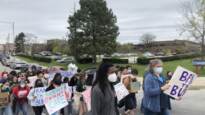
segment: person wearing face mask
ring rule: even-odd
[[[151,60],[148,69],[149,67],[148,72],[145,77],[144,84],[144,97],[143,101],[144,111],[144,115],[169,115],[169,96],[163,93],[163,91],[168,90],[170,86],[171,85],[166,84],[166,81],[162,74],[163,70],[163,68],[162,61],[157,59],[153,60]]]
[[[0,80],[0,83],[5,83],[3,82],[7,81],[8,77],[8,75],[9,74],[5,73],[3,74],[2,75],[2,76]]]
[[[40,104],[36,105],[35,103],[32,103],[34,100],[41,100],[37,98],[39,97],[39,95],[43,96],[44,91],[43,93],[43,91],[41,92],[42,94],[39,94],[38,92],[38,97],[35,92],[40,88],[44,88],[44,85],[41,79],[38,79],[35,81],[34,88],[32,88],[28,95],[28,97],[27,97],[31,102],[31,105],[34,111],[35,115],[41,115],[43,111],[44,105],[45,104],[38,105]]]
[[[166,78],[167,76],[167,80],[171,80],[171,79],[173,75],[174,74],[170,71],[168,71],[167,74]]]
[[[46,87],[46,92],[54,89],[58,87],[62,84],[62,77],[60,73],[56,73],[52,81],[51,82],[50,86],[47,88]],[[60,111],[58,111],[52,114],[53,115],[60,115]]]
[[[130,66],[125,67],[127,68],[127,72],[128,74],[132,74],[132,67]]]
[[[24,115],[28,115],[28,107],[27,109],[28,105],[28,102],[27,97],[29,93],[30,89],[27,85],[25,81],[20,81],[18,86],[14,87],[12,91],[13,97],[14,95],[14,99],[16,102],[15,115],[18,115],[21,111],[23,114]]]
[[[48,85],[48,81],[45,79],[44,74],[42,71],[38,71],[37,74],[37,78],[40,79],[42,80],[40,81],[42,81],[44,86],[47,86]]]
[[[132,74],[131,68],[130,66],[126,66],[128,67],[121,68],[122,73],[121,76],[121,83],[123,83],[130,92],[129,91],[129,95],[126,96],[126,97],[119,101],[118,106],[118,107],[122,108],[124,105],[124,110],[120,109],[121,110],[121,114],[127,114],[132,115],[136,114],[137,103],[136,94],[135,92],[131,92],[130,89],[131,83],[132,81],[136,81],[136,79]]]
[[[1,86],[1,93],[7,93],[8,94],[8,98],[9,102],[7,104],[0,108],[0,115],[13,115],[11,107],[10,98],[10,85],[8,81],[5,81],[3,84],[2,88]]]
[[[91,95],[91,115],[118,115],[118,113],[119,113],[117,109],[116,98],[114,88],[112,84],[113,83],[117,81],[117,76],[115,72],[115,67],[111,64],[102,63],[99,68],[97,72],[96,80],[95,81],[92,88]]]

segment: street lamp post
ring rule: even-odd
[[[11,25],[12,31],[12,35],[14,41],[15,38],[15,22],[7,21],[0,21],[0,23],[2,23]],[[10,41],[10,36],[8,39],[8,49],[10,53],[10,43],[9,45]]]

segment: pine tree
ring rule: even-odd
[[[15,45],[16,49],[15,52],[18,53],[24,53],[25,49],[24,50],[25,46],[25,35],[22,31],[21,33],[19,33],[15,39]]]
[[[68,21],[70,25],[69,29],[70,31],[70,36],[69,34],[70,40],[69,40],[71,52],[76,58],[78,58],[83,55],[92,56],[92,57],[95,63],[96,61],[96,55],[100,55],[102,54],[109,55],[115,52],[117,44],[116,40],[118,35],[119,35],[117,23],[117,19],[115,15],[113,14],[112,10],[108,8],[105,0],[80,0],[80,9],[75,12],[72,16],[70,16]]]

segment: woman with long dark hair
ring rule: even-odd
[[[60,73],[56,73],[52,81],[51,82],[50,86],[46,89],[46,93],[47,92],[54,89],[58,87],[60,87],[60,86],[62,83],[62,77]],[[52,114],[53,115],[60,115],[60,111],[58,111]]]
[[[115,100],[115,92],[112,83],[116,82],[117,80],[117,76],[115,72],[115,68],[112,64],[108,64],[102,63],[104,64],[101,64],[97,72],[97,74],[96,81],[94,82],[91,94],[91,114],[94,115],[117,115],[118,112],[117,112]]]
[[[28,99],[31,101],[31,105],[34,111],[35,115],[41,115],[43,111],[44,105],[43,103],[36,105],[36,103],[32,103],[32,101],[36,100],[41,101],[43,101],[38,98],[39,97],[43,96],[43,95],[45,92],[45,88],[42,80],[41,79],[37,79],[35,82],[33,90],[32,88],[28,95]],[[40,91],[37,93],[35,92]]]

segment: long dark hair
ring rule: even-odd
[[[52,81],[50,82],[53,84],[55,84],[60,85],[62,82],[62,77],[60,73],[56,73]]]
[[[110,84],[108,80],[108,74],[107,76],[109,68],[114,66],[111,64],[106,63],[102,63],[99,67],[96,75],[96,79],[93,85],[94,86],[98,84],[99,84],[99,86],[101,90],[103,93],[104,95],[105,93],[106,86],[107,88],[109,84]]]
[[[41,79],[38,79],[35,81],[34,88],[40,87],[43,87],[44,86],[42,80]],[[41,82],[42,83],[41,86],[38,86],[38,82]]]

